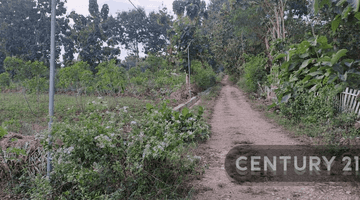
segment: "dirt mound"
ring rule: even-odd
[[[7,148],[12,147],[18,148],[22,148],[27,147],[25,148],[29,151],[34,150],[40,146],[41,146],[39,140],[36,140],[35,136],[25,136],[20,134],[14,133],[9,133],[9,134],[4,136],[0,141],[0,146],[4,152]]]

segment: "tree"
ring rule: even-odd
[[[167,9],[165,6],[162,10],[161,8],[157,13],[153,12],[150,13],[148,19],[147,29],[148,33],[147,38],[146,36],[144,40],[145,52],[146,54],[151,53],[156,53],[165,52],[165,49],[168,44],[169,40],[170,40],[168,32],[171,30],[173,17],[169,14],[168,15]]]
[[[75,52],[79,53],[81,60],[87,62],[90,66],[93,73],[96,73],[96,66],[104,61],[108,61],[114,58],[120,54],[120,48],[115,46],[120,44],[121,41],[122,29],[117,26],[116,20],[112,16],[108,16],[109,12],[109,7],[105,3],[100,11],[96,0],[89,0],[89,11],[90,15],[86,17],[80,15],[73,11],[68,17],[74,20],[74,25],[72,30],[71,37],[74,41],[75,45],[74,46]]]
[[[50,27],[51,19],[50,21],[51,8],[50,1],[46,0],[4,0],[0,2],[0,21],[1,25],[0,30],[0,40],[2,48],[0,50],[1,51],[8,56],[17,56],[22,58],[25,60],[30,60],[32,61],[37,60],[42,61],[48,65],[50,50]],[[64,42],[69,30],[68,22],[64,16],[66,10],[64,6],[64,2],[57,0],[56,14],[57,18],[56,38],[57,44],[57,59],[60,54],[60,47]]]
[[[130,50],[134,53],[137,58],[139,58],[139,44],[142,43],[146,42],[146,38],[148,37],[148,27],[147,25],[148,21],[146,16],[145,11],[142,7],[137,9],[139,10],[133,9],[127,12],[125,11],[118,13],[117,19],[120,26],[124,28],[124,37],[122,43],[125,47],[126,49]]]

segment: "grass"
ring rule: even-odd
[[[352,114],[344,113],[340,114],[333,118],[326,121],[319,122],[315,124],[316,123],[309,123],[295,122],[288,119],[280,113],[270,112],[265,112],[265,116],[270,119],[274,120],[275,122],[283,127],[290,132],[294,133],[294,135],[298,136],[302,136],[304,135],[310,138],[313,138],[313,144],[340,144],[341,139],[352,139],[360,135],[360,130],[358,130],[352,126],[353,124],[346,121]]]
[[[38,95],[34,94],[26,94],[25,96],[21,93],[0,93],[0,125],[9,124],[8,131],[13,132],[20,132],[23,134],[32,134],[30,129],[32,124],[36,124],[47,128],[49,108],[49,98],[48,94],[42,94]],[[140,117],[143,113],[146,103],[155,103],[151,100],[141,100],[130,97],[118,97],[116,98],[108,96],[103,97],[101,100],[95,96],[71,96],[64,94],[59,94],[54,96],[54,114],[55,118],[61,120],[70,116],[72,116],[74,120],[78,114],[83,113],[86,103],[94,101],[103,101],[108,103],[110,109],[115,108],[117,104],[122,107],[124,106],[128,107],[128,113],[136,119]]]

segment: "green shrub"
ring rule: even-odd
[[[190,80],[195,82],[201,89],[206,89],[212,86],[216,83],[216,75],[213,70],[206,62],[204,66],[203,66],[201,62],[197,60],[193,60],[191,63],[191,68],[193,72],[193,74],[190,74]]]
[[[334,117],[337,112],[336,107],[338,105],[335,99],[336,91],[330,86],[320,90],[316,96],[314,93],[309,93],[305,91],[299,91],[295,98],[291,99],[286,103],[281,103],[280,108],[281,112],[290,119],[297,122],[301,121],[307,123],[316,123],[330,119]]]
[[[78,62],[73,65],[63,68],[60,69],[57,74],[57,84],[58,88],[60,88],[67,89],[71,87],[75,89],[77,89],[81,87],[84,87],[90,89],[90,88],[93,84],[94,78],[89,65],[85,62],[79,61],[81,62]]]
[[[32,62],[30,61],[26,62],[18,58],[14,57],[7,57],[4,61],[4,66],[5,70],[11,74],[12,76],[11,75],[12,80],[16,82],[20,81],[20,82],[25,80],[27,79],[31,79],[35,77],[42,77],[47,76],[48,69],[44,64],[43,62],[36,61]]]
[[[6,130],[1,126],[0,127],[0,139],[6,135],[8,134]]]
[[[197,115],[184,108],[181,113],[174,111],[164,103],[159,110],[148,103],[145,115],[139,120],[129,123],[130,118],[125,107],[116,106],[116,110],[103,113],[99,112],[100,106],[108,107],[106,103],[100,104],[94,102],[87,105],[93,108],[79,117],[80,121],[74,123],[54,122],[52,130],[53,140],[59,139],[64,143],[61,147],[56,144],[53,148],[53,169],[50,182],[38,176],[28,191],[28,195],[35,199],[57,198],[62,199],[150,199],[157,195],[159,199],[177,197],[178,186],[182,184],[187,173],[191,173],[196,165],[196,159],[189,154],[189,145],[198,140],[208,139],[210,131],[202,117],[203,111],[201,107]],[[123,127],[127,124],[131,126],[132,132],[124,132]],[[44,147],[48,148],[48,140],[43,138],[42,143]]]
[[[0,74],[0,88],[6,89],[5,88],[9,87],[10,83],[10,78],[9,73],[5,72],[5,73]]]
[[[96,88],[100,91],[108,93],[115,92],[115,93],[120,92],[125,88],[127,84],[126,79],[126,72],[124,68],[120,67],[115,64],[115,59],[113,59],[113,60],[99,64],[96,68],[98,71],[96,75]]]
[[[49,80],[45,78],[35,77],[31,78],[33,79],[28,79],[22,82],[26,89],[27,87],[28,92],[32,93],[39,92],[47,91],[49,88]]]
[[[256,92],[258,88],[258,81],[261,85],[267,81],[267,73],[265,69],[266,64],[267,60],[263,54],[260,54],[256,56],[249,56],[245,54],[242,56],[244,56],[246,61],[244,64],[243,69],[244,67],[244,72],[243,77],[245,82],[246,90],[250,92]]]

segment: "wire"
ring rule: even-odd
[[[142,13],[132,2],[131,0],[129,0],[129,1],[139,13],[143,14],[145,16],[146,20],[147,18],[146,14]]]

